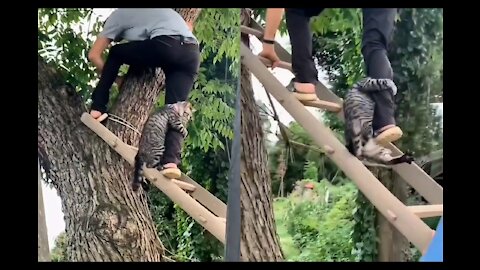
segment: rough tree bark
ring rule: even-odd
[[[38,152],[41,164],[60,196],[66,224],[68,261],[163,261],[164,249],[157,235],[144,192],[137,194],[132,191],[129,183],[132,171],[131,166],[125,161],[94,133],[81,123],[80,118],[85,109],[81,98],[72,87],[68,86],[58,72],[38,57]],[[128,74],[117,99],[110,112],[124,119],[141,130],[164,85],[164,74],[159,68],[155,73],[143,72],[139,75]],[[106,126],[121,139],[131,145],[137,145],[139,138],[138,134],[122,125],[112,122],[107,122]],[[177,10],[187,21],[194,22],[200,13],[200,9],[186,9]]]
[[[267,166],[267,154],[263,138],[263,133],[260,116],[255,101],[251,81],[251,74],[245,66],[241,64],[241,130],[242,134],[241,141],[241,185],[242,241],[241,243],[242,255],[247,261],[283,261],[283,256],[281,250],[279,238],[276,232],[276,227],[273,212],[273,205],[271,185],[271,180]],[[248,25],[250,18],[248,11],[242,8],[242,25]],[[248,36],[242,34],[242,42],[249,44]]]
[[[42,179],[40,167],[40,162],[38,165],[38,262],[45,262],[50,261],[50,256],[48,240],[48,236],[44,206],[43,195],[41,183]]]

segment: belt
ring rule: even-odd
[[[185,37],[181,35],[166,35],[169,37],[179,41],[182,43],[196,45],[198,45],[198,43],[195,38],[189,37]]]

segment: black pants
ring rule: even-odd
[[[110,89],[118,74],[121,65],[126,64],[133,66],[137,66],[154,68],[159,67],[164,71],[166,79],[166,90],[165,103],[170,104],[187,100],[189,94],[192,88],[198,73],[200,58],[199,48],[197,44],[192,44],[182,40],[178,37],[164,36],[160,36],[149,40],[139,41],[135,41],[116,45],[111,48],[103,69],[100,80],[92,95],[92,104],[91,109],[106,113],[109,97]],[[183,142],[183,136],[178,132],[173,130],[169,130],[166,135],[165,142],[165,152],[163,158],[162,164],[171,163],[180,164],[181,150]]]
[[[367,76],[378,79],[393,79],[393,73],[390,62],[387,56],[388,45],[391,40],[394,29],[394,21],[397,9],[393,8],[366,8],[361,10],[363,11],[363,24],[362,53],[366,64]],[[295,82],[318,84],[318,73],[312,55],[312,34],[309,25],[311,17],[319,15],[325,8],[306,9],[294,8],[292,9],[286,9],[286,22],[292,49],[292,67],[295,77]],[[376,104],[373,125],[373,129],[377,130],[389,124],[395,124],[394,113],[394,97],[392,91],[381,91],[371,95]]]

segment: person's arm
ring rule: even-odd
[[[112,41],[112,40],[101,35],[99,35],[93,45],[88,54],[88,58],[96,68],[97,74],[101,74],[104,65],[104,61],[102,57],[103,52],[107,49]]]
[[[266,22],[264,34],[263,38],[267,40],[274,40],[275,36],[276,33],[278,29],[284,13],[284,9],[282,8],[267,8],[266,15]]]
[[[280,62],[280,60],[276,53],[274,49],[274,43],[275,35],[278,29],[284,13],[284,8],[267,8],[266,15],[266,24],[263,37],[262,44],[263,49],[259,56],[267,58],[271,61],[271,68],[274,69]]]
[[[103,52],[108,48],[112,41],[120,41],[124,28],[123,24],[124,16],[122,11],[117,9],[108,17],[104,24],[102,32],[98,36],[88,54],[88,58],[97,69],[97,73],[101,74],[104,65],[104,61],[102,57]]]
[[[193,32],[194,28],[194,26],[192,22],[188,21],[186,21],[186,23],[190,31]]]

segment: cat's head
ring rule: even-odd
[[[187,123],[191,120],[192,116],[193,116],[194,110],[190,102],[186,101],[182,101],[180,102],[179,102],[172,104],[175,110],[182,118],[182,122]]]

